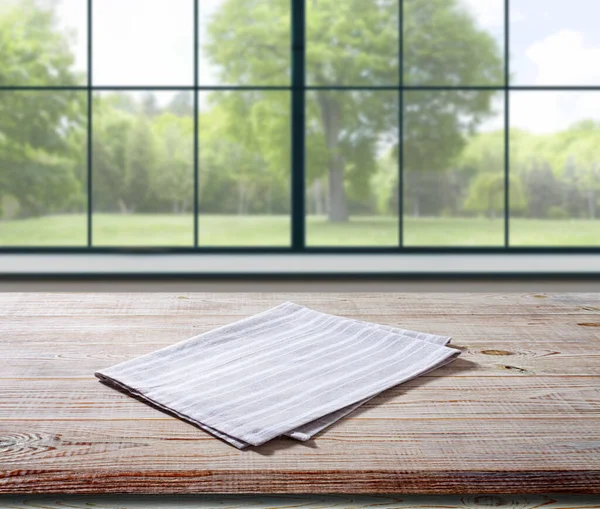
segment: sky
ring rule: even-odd
[[[94,63],[93,76],[95,85],[193,85],[193,2],[189,0],[94,0]],[[512,84],[540,86],[565,85],[600,85],[600,58],[600,31],[597,27],[600,16],[600,0],[511,0],[510,15],[510,71]],[[600,92],[514,91],[510,99],[510,125],[538,133],[554,132],[564,129],[574,122],[586,118],[600,119]],[[77,69],[86,70],[86,0],[59,0],[59,17],[63,26],[75,29],[77,35],[75,47]],[[473,14],[479,26],[496,38],[502,48],[504,40],[504,0],[460,0]],[[223,0],[200,0],[200,37],[202,41],[207,22]],[[201,53],[199,74],[202,86],[218,84],[217,72]],[[503,100],[496,103],[497,116],[482,125],[481,130],[499,129],[503,116]],[[160,26],[160,38],[156,29]]]
[[[193,0],[171,0],[167,2],[156,0],[93,0],[94,85],[107,85],[178,85],[193,86]],[[87,17],[87,0],[58,0],[58,12],[61,25],[76,31],[77,39],[73,47],[76,54],[76,67],[84,72],[87,68]],[[199,0],[200,45],[205,35],[206,27],[213,13],[218,10],[224,0]],[[216,71],[209,61],[201,55],[199,63],[200,84],[208,86],[219,84]],[[156,35],[159,26],[161,37]]]
[[[510,66],[511,84],[525,86],[565,86],[576,85],[591,86],[600,85],[600,33],[597,27],[600,16],[600,0],[510,0]],[[538,133],[546,133],[559,131],[580,120],[590,118],[600,120],[600,92],[514,91],[510,97],[510,118],[512,126]],[[481,26],[500,40],[504,37],[504,15],[502,8],[503,0],[462,0],[475,15]],[[493,128],[497,121],[491,121],[484,128]]]

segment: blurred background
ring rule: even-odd
[[[504,246],[505,225],[505,162],[509,163],[510,246],[600,246],[600,88],[600,33],[596,28],[600,3],[583,0],[510,0],[510,19],[505,19],[504,0],[405,0],[400,24],[399,0],[307,0],[306,107],[306,246],[398,246],[399,210],[403,213],[405,246]],[[94,246],[194,246],[194,143],[198,143],[199,246],[290,246],[291,177],[290,0],[199,0],[199,76],[194,76],[193,0],[94,0],[92,15],[93,62],[88,62],[88,0],[0,0],[0,246],[87,246],[88,148],[91,152],[92,237]],[[194,140],[194,84],[198,83],[198,140]],[[88,119],[87,81],[94,87]],[[510,29],[510,48],[505,48],[505,30]],[[404,52],[399,54],[399,24]],[[88,123],[93,131],[88,147]],[[402,186],[397,177],[403,164]]]

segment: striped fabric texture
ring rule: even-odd
[[[286,301],[279,306],[151,353],[96,372],[96,376],[105,383],[197,426],[241,449],[262,444],[279,436],[286,435],[299,440],[308,440],[382,391],[436,368],[454,359],[461,352],[446,346],[450,338],[380,325],[326,314]]]

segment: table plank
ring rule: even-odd
[[[476,422],[466,419],[435,419],[425,422],[421,419],[392,420],[371,418],[351,419],[336,425],[312,442],[299,444],[288,438],[277,439],[257,449],[239,453],[226,444],[182,422],[159,418],[142,421],[137,419],[64,422],[22,420],[0,421],[4,451],[3,465],[11,471],[23,471],[34,461],[37,469],[47,470],[76,471],[80,474],[95,475],[98,469],[110,469],[126,458],[127,468],[135,472],[143,470],[149,473],[172,469],[175,465],[188,471],[227,469],[241,473],[258,470],[297,471],[301,473],[372,471],[376,469],[386,473],[393,473],[401,462],[403,469],[417,471],[426,465],[428,471],[444,470],[452,460],[454,469],[463,470],[484,469],[500,473],[505,468],[535,469],[549,457],[553,457],[551,469],[557,472],[574,468],[584,471],[600,450],[596,427],[597,423],[590,419],[584,419],[578,425],[578,436],[571,435],[569,418],[543,418],[520,421],[485,419]],[[463,451],[462,457],[455,453],[456,448]]]
[[[307,493],[497,493],[600,493],[600,294],[295,294],[0,294],[0,493]],[[253,450],[239,451],[197,429],[100,384],[92,375],[94,370],[148,352],[262,310],[289,299],[320,310],[351,317],[453,336],[453,344],[464,353],[449,366],[390,390],[306,444],[280,438]]]
[[[565,342],[551,341],[540,344],[528,339],[517,343],[488,337],[484,339],[475,338],[468,340],[461,338],[466,344],[459,344],[457,339],[452,346],[461,350],[463,354],[456,361],[426,375],[428,377],[446,377],[450,375],[474,377],[497,376],[499,370],[509,376],[524,376],[534,374],[541,376],[567,375],[580,376],[600,376],[600,351],[589,351],[584,341]],[[0,363],[5,363],[0,377],[5,378],[85,378],[95,371],[158,349],[187,338],[179,336],[168,341],[155,339],[138,340],[127,331],[114,332],[122,338],[123,343],[115,350],[114,345],[101,342],[97,337],[93,342],[86,341],[85,352],[79,344],[30,341],[22,337],[18,339],[11,335],[10,339],[0,344]],[[497,322],[496,327],[503,326]]]
[[[187,314],[191,317],[206,319],[217,317],[226,321],[231,321],[289,300],[299,304],[311,306],[325,312],[356,316],[387,317],[394,321],[402,321],[406,315],[428,316],[437,315],[498,315],[511,316],[521,314],[552,315],[561,314],[581,314],[598,315],[600,311],[600,293],[551,294],[483,293],[412,293],[408,294],[390,293],[216,293],[209,294],[193,293],[97,293],[93,294],[71,293],[0,293],[0,308],[4,316],[22,317],[67,316],[91,316],[104,315],[133,317],[137,316],[154,317],[167,311]],[[201,317],[193,313],[200,310],[204,313]]]
[[[481,378],[448,376],[444,377],[421,377],[390,389],[362,406],[353,415],[393,419],[446,417],[450,418],[467,416],[474,418],[514,419],[544,417],[571,417],[576,411],[578,418],[592,417],[597,418],[600,411],[600,377],[585,376],[579,377],[498,376]],[[88,377],[81,379],[6,379],[2,381],[2,395],[0,401],[0,419],[35,419],[53,420],[104,419],[165,417],[162,413],[129,397],[118,394],[112,389],[100,383],[97,379]]]
[[[232,495],[209,496],[154,496],[150,497],[130,496],[119,496],[85,497],[84,496],[54,496],[0,497],[0,509],[90,509],[157,509],[249,509],[370,509],[378,507],[388,509],[430,509],[434,508],[455,509],[514,508],[523,509],[583,509],[600,507],[600,497],[593,496],[495,495],[437,496],[398,496],[300,495],[254,496]]]

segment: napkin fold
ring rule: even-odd
[[[454,359],[461,352],[446,346],[451,338],[365,322],[323,313],[286,301],[279,306],[156,351],[96,372],[101,381],[195,425],[241,449],[262,444],[283,434],[299,440],[307,440],[337,421],[382,391],[436,368]]]

